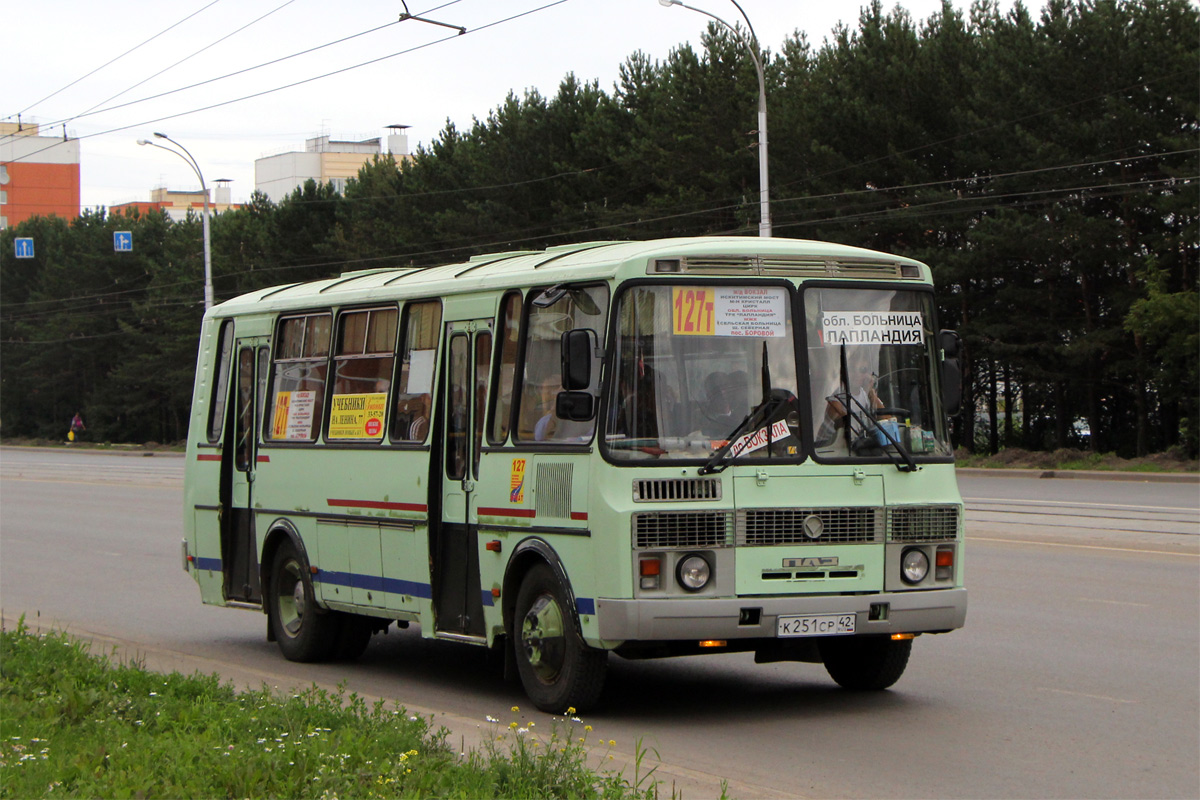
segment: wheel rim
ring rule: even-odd
[[[306,594],[298,563],[294,561],[288,561],[284,566],[279,577],[277,609],[279,620],[284,633],[293,638],[301,632],[306,606]]]
[[[561,608],[555,598],[544,593],[536,599],[523,619],[521,634],[522,646],[527,660],[539,680],[544,683],[552,683],[562,671],[565,659],[565,633]]]

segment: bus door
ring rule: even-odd
[[[221,548],[225,600],[230,601],[261,602],[253,508],[254,486],[258,456],[259,427],[269,363],[269,351],[265,337],[237,340],[233,402],[229,403],[222,461],[221,524]]]
[[[433,597],[437,632],[476,637],[485,635],[477,540],[477,498],[476,486],[489,378],[492,341],[492,320],[448,322],[446,332],[448,356],[439,413],[444,432],[440,454],[434,451],[441,479],[441,509],[439,523],[434,528],[431,550],[433,557]]]

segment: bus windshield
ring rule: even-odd
[[[733,459],[798,456],[800,419],[796,408],[797,376],[790,295],[786,287],[737,285],[659,285],[635,287],[620,296],[615,337],[616,360],[608,398],[605,441],[612,458],[618,461],[707,458],[728,444]]]
[[[915,291],[836,287],[805,289],[804,297],[810,405],[815,455],[821,460],[880,458],[901,454],[915,458],[953,455],[938,387],[939,372],[932,295]]]

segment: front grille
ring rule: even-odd
[[[883,516],[881,508],[825,508],[815,509],[787,508],[782,509],[750,509],[737,512],[736,539],[737,546],[758,546],[806,544],[868,543],[883,541]],[[811,524],[806,532],[804,521],[814,515],[821,525]],[[820,532],[815,538],[810,534]]]
[[[641,512],[633,514],[633,536],[635,549],[665,549],[725,547],[732,544],[732,534],[731,515],[722,511],[696,511],[692,512]]]
[[[902,542],[925,542],[951,540],[957,538],[959,523],[959,507],[955,505],[938,506],[930,505],[916,505],[912,506],[893,506],[888,508],[887,535],[889,541]]]
[[[721,500],[722,495],[722,485],[719,478],[682,479],[668,478],[666,479],[643,479],[633,481],[633,501],[638,502],[695,501]]]

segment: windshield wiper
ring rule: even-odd
[[[846,346],[843,341],[841,348],[841,379],[843,394],[839,400],[846,412],[846,423],[843,428],[848,452],[853,454],[856,443],[852,441],[852,423],[857,423],[864,436],[875,432],[877,439],[879,432],[892,445],[903,460],[901,464],[885,446],[879,448],[900,472],[914,472],[919,469],[909,452],[892,433],[880,424],[876,417],[877,410],[866,408],[849,390],[848,372]],[[862,412],[861,416],[853,409],[856,404]]]
[[[699,476],[721,472],[733,461],[725,462],[726,458],[745,432],[756,427],[761,419],[770,419],[778,408],[795,397],[788,390],[775,388],[769,391],[769,396],[759,403],[727,437],[727,441],[698,470]]]

